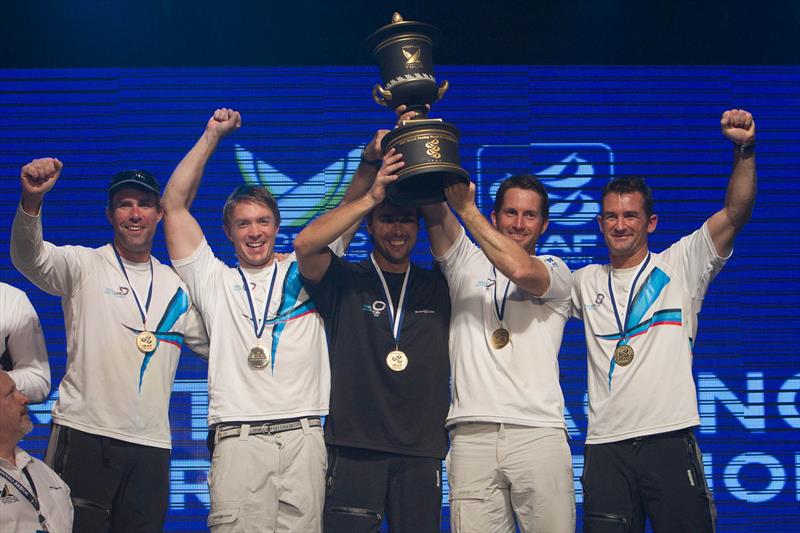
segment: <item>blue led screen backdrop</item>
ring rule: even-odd
[[[757,122],[759,195],[752,221],[738,237],[732,259],[712,284],[704,304],[694,355],[702,423],[698,436],[719,513],[719,531],[793,530],[800,519],[800,405],[800,321],[793,309],[800,294],[800,239],[796,230],[800,133],[800,67],[438,67],[437,78],[450,80],[451,89],[430,114],[456,124],[461,131],[461,162],[477,185],[480,207],[488,214],[498,182],[511,173],[530,172],[542,178],[551,195],[551,224],[539,243],[539,251],[562,256],[573,269],[607,257],[596,223],[601,186],[612,176],[642,174],[654,188],[659,224],[650,247],[659,251],[694,229],[721,207],[732,158],[731,146],[718,131],[721,111],[735,106],[752,111]],[[150,169],[164,185],[172,169],[195,141],[215,107],[231,107],[243,112],[243,128],[224,141],[209,165],[193,210],[216,254],[232,264],[234,255],[221,229],[221,207],[230,190],[242,183],[265,183],[276,196],[284,219],[276,247],[285,252],[303,224],[337,201],[358,163],[360,150],[378,128],[393,125],[393,113],[372,103],[369,90],[378,79],[377,69],[364,67],[0,70],[0,163],[4,177],[0,186],[0,248],[7,250],[12,217],[19,197],[19,167],[35,157],[56,156],[66,165],[57,186],[46,198],[43,210],[45,238],[53,243],[101,246],[112,236],[104,214],[108,177],[122,168]],[[205,363],[187,352],[181,361],[171,405],[173,448],[169,531],[204,531],[208,504]],[[60,302],[33,287],[13,269],[6,253],[0,254],[0,279],[26,290],[40,316],[50,351],[54,390],[46,404],[31,407],[37,427],[24,445],[41,458],[49,430],[49,414],[65,364],[65,341]],[[586,362],[580,324],[570,321],[559,358],[572,446],[579,517],[582,498],[579,484],[586,427]],[[351,245],[350,257],[364,258],[369,242],[362,230]],[[415,253],[419,263],[431,263],[423,233]],[[164,260],[167,256],[160,232],[154,253]]]

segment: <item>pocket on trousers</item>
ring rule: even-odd
[[[584,517],[584,533],[625,533],[628,529],[629,525],[629,521],[628,517],[621,515],[602,513],[586,513]]]
[[[209,528],[220,528],[221,531],[225,531],[236,526],[239,518],[239,508],[230,508],[228,509],[222,509],[211,512],[208,517],[207,524]]]
[[[451,510],[451,521],[455,526],[454,531],[472,531],[476,524],[482,523],[481,517],[485,514],[485,508],[484,503],[488,497],[487,492],[485,488],[475,486],[456,489],[451,488],[449,497]]]

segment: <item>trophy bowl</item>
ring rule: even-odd
[[[442,98],[449,87],[447,80],[438,86],[433,71],[433,44],[440,30],[428,24],[412,21],[405,21],[399,13],[394,13],[391,23],[379,29],[366,39],[365,44],[379,64],[383,83],[374,85],[372,95],[376,103],[395,109],[402,105],[417,113],[414,119],[406,121],[385,136],[381,144],[384,153],[393,148],[403,155],[404,166],[398,173],[399,179],[388,186],[387,193],[390,200],[398,204],[419,206],[445,201],[443,188],[455,180],[469,183],[469,175],[460,165],[458,152],[459,132],[455,126],[438,119],[426,119],[430,105]]]
[[[439,30],[431,25],[413,21],[406,21],[396,12],[391,23],[379,29],[367,38],[365,43],[380,67],[383,85],[377,84],[373,88],[373,98],[378,104],[394,108],[404,105],[425,117],[429,105],[440,99],[448,89],[447,81],[438,87],[433,72],[432,50],[434,41],[439,35]]]

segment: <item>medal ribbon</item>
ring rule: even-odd
[[[494,291],[494,304],[497,316],[500,323],[502,327],[502,325],[508,293],[511,281],[507,279],[505,290],[503,295],[502,304],[498,305],[497,298],[497,272],[495,267],[493,265],[492,271],[495,278]]]
[[[644,271],[649,263],[651,257],[650,252],[634,278],[629,294],[625,314],[625,320],[624,325],[620,318],[614,295],[612,280],[611,267],[609,264],[608,279],[608,289],[611,302],[617,324],[619,330],[620,338],[616,347],[627,344],[627,336],[628,320],[630,315],[632,303],[636,288],[637,283],[640,276]]]
[[[37,514],[40,525],[43,531],[47,532],[46,520],[40,510],[40,505],[35,485],[26,467],[24,467],[21,472],[25,475],[29,482],[33,491],[33,494],[29,491],[18,481],[4,470],[0,467],[0,475],[13,485],[17,490],[34,508]]]
[[[152,296],[153,288],[153,272],[152,257],[149,258],[150,274],[150,281],[148,289],[147,297],[144,308],[142,308],[141,304],[136,291],[128,276],[122,259],[115,246],[112,243],[112,247],[119,265],[131,289],[138,309],[139,309],[141,315],[144,329],[147,329],[146,324],[146,315],[148,311]]]
[[[259,329],[253,298],[247,280],[243,271],[240,266],[236,266],[242,279],[244,289],[246,293],[251,313],[251,318],[254,328],[255,335],[257,340],[260,340],[266,325],[269,306],[271,299],[277,275],[277,264],[273,263],[273,272],[266,300],[265,301],[263,310],[261,327]]]
[[[403,305],[407,286],[410,275],[410,263],[407,269],[404,278],[399,299],[397,312],[396,314],[390,292],[384,276],[382,272],[374,258],[371,252],[370,258],[375,269],[380,279],[388,305],[389,313],[389,319],[392,326],[392,332],[396,345],[396,349],[399,349],[399,340],[402,322],[404,315]]]

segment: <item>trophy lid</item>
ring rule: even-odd
[[[440,37],[440,30],[435,26],[425,23],[414,21],[407,21],[396,11],[392,17],[392,22],[380,28],[364,40],[365,47],[374,55],[381,43],[393,37],[403,34],[420,34],[429,38],[432,42],[436,40]]]

